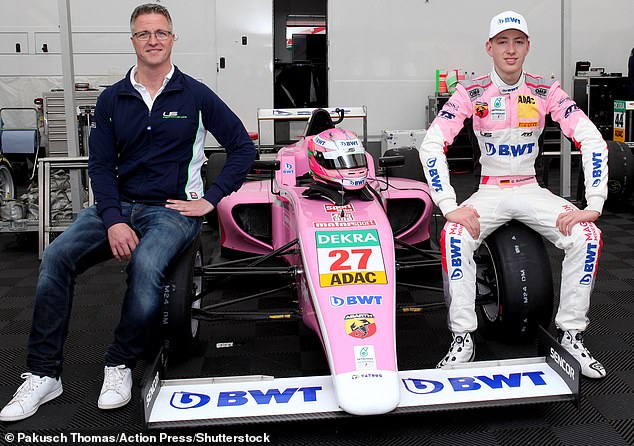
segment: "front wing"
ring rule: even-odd
[[[148,374],[142,393],[146,424],[149,429],[180,427],[258,423],[284,420],[319,419],[351,416],[340,409],[336,400],[331,376],[294,377],[277,379],[269,376],[248,376],[162,380],[161,360],[157,358],[154,369]],[[540,357],[474,362],[457,366],[452,369],[432,369],[400,371],[400,405],[389,414],[537,403],[556,401],[578,401],[580,371],[579,364],[546,332],[542,331],[540,340]],[[358,379],[373,380],[377,373],[359,372]]]

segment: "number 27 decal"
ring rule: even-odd
[[[331,250],[327,256],[336,258],[330,267],[330,271],[335,271],[352,270],[354,265],[354,260],[350,259],[351,255],[360,255],[355,270],[363,270],[367,269],[368,261],[372,253],[372,249],[362,248],[357,249],[345,250]],[[353,266],[346,264],[349,260],[353,263]]]

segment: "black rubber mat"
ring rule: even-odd
[[[634,445],[634,267],[634,218],[630,202],[626,210],[620,210],[618,204],[608,206],[599,223],[605,237],[597,281],[590,311],[591,324],[586,334],[586,344],[608,369],[608,377],[600,381],[582,380],[581,403],[554,403],[498,408],[484,408],[430,413],[264,423],[257,425],[170,430],[173,435],[202,432],[219,439],[221,435],[269,435],[269,444],[284,445],[487,445]],[[8,434],[28,433],[42,436],[77,433],[85,435],[144,434],[139,384],[148,363],[143,360],[134,371],[133,401],[126,407],[111,411],[100,411],[95,405],[103,379],[103,355],[118,319],[125,282],[124,266],[114,261],[109,261],[88,271],[78,280],[70,330],[65,350],[64,393],[58,398],[42,406],[34,417],[15,423],[0,423],[0,444],[16,444]],[[170,366],[168,378],[184,377],[265,374],[281,377],[329,374],[319,338],[299,321],[284,321],[202,322],[199,346],[188,360]],[[25,348],[30,326],[33,294],[38,267],[36,246],[19,244],[14,234],[0,234],[0,404],[5,405],[21,382],[20,374],[25,372]],[[442,309],[419,315],[397,315],[397,344],[400,369],[432,368],[446,351],[450,338],[446,325],[446,311]],[[490,340],[477,333],[477,360],[501,359],[536,355],[534,344],[513,346]],[[293,303],[281,296],[242,304],[241,309],[289,308]],[[548,247],[558,295],[561,253],[553,247]],[[206,229],[203,235],[207,260],[218,250],[213,231]],[[415,302],[428,297],[404,291],[397,296],[400,302]],[[238,285],[234,285],[232,296],[245,291]],[[464,197],[471,189],[465,185],[458,193]],[[127,444],[149,444],[142,441]]]

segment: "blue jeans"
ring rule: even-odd
[[[140,240],[127,267],[127,287],[122,306],[121,317],[114,334],[114,340],[107,350],[105,357],[106,366],[124,365],[133,368],[147,344],[151,327],[157,320],[160,309],[160,294],[164,273],[172,259],[186,247],[199,235],[202,219],[182,216],[178,212],[164,207],[140,204],[122,203],[122,214],[129,226],[137,232]],[[59,377],[62,371],[63,357],[63,347],[68,333],[75,281],[77,276],[92,266],[112,257],[105,226],[97,212],[96,207],[92,206],[79,214],[75,222],[49,245],[43,255],[36,292],[31,332],[28,344],[27,365],[29,371],[40,376]]]

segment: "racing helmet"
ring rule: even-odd
[[[337,128],[333,128],[324,131],[308,139],[307,148],[310,173],[315,180],[328,184],[336,184],[347,190],[357,190],[365,187],[368,170],[365,149],[360,141],[353,132]]]

